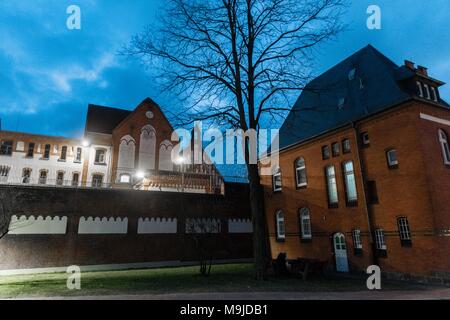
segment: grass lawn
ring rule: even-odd
[[[252,274],[253,268],[251,264],[234,264],[230,265],[214,265],[209,277],[199,276],[198,267],[187,267],[135,270],[86,272],[81,274],[81,290],[68,290],[66,286],[68,274],[62,273],[10,276],[0,276],[0,298],[14,298],[40,296],[63,296],[133,294],[158,293],[221,292],[264,291],[354,291],[367,290],[364,279],[343,279],[315,277],[305,281],[296,278],[272,277],[268,280],[260,282],[253,280]],[[413,286],[399,283],[383,283],[383,290],[407,290]]]

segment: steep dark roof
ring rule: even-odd
[[[302,93],[289,114],[280,130],[280,149],[284,148],[317,135],[326,131],[339,127],[390,107],[410,98],[411,94],[402,89],[401,80],[415,76],[414,72],[404,67],[399,67],[373,47],[369,45],[349,57],[310,82]],[[349,74],[354,69],[354,79],[350,79]]]
[[[107,134],[111,134],[114,128],[133,111],[102,106],[90,104],[88,108],[85,132],[90,132]]]

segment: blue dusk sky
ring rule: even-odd
[[[83,132],[87,107],[89,103],[132,109],[147,96],[153,99],[166,108],[177,108],[177,100],[167,95],[162,96],[152,80],[151,75],[138,61],[118,55],[118,50],[129,42],[131,36],[142,31],[147,24],[154,20],[159,8],[164,4],[163,0],[81,0],[77,1],[55,0],[0,0],[0,115],[3,130],[23,131],[32,133],[80,137]],[[446,82],[450,82],[450,0],[353,0],[345,19],[350,29],[333,41],[322,46],[318,52],[314,72],[318,75],[341,60],[370,43],[398,64],[407,59],[428,67],[432,76]],[[382,12],[382,30],[370,30],[366,27],[367,7],[372,4],[380,5]],[[66,26],[66,8],[74,3],[81,8],[82,30],[68,30]],[[443,99],[450,100],[450,84],[440,89]]]

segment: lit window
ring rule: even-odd
[[[285,229],[285,222],[284,215],[282,211],[278,211],[276,214],[276,223],[277,239],[279,240],[283,240],[286,238]]]
[[[363,146],[367,146],[370,145],[370,141],[368,132],[365,132],[361,134],[361,139]]]
[[[77,162],[81,162],[82,154],[82,149],[81,147],[77,147],[76,151],[76,155],[75,160]]]
[[[50,155],[51,144],[50,146],[50,144],[46,144],[44,150],[43,159],[49,159]]]
[[[354,229],[352,232],[353,244],[355,251],[356,254],[356,250],[360,250],[362,249],[361,232],[359,229]]]
[[[345,154],[350,153],[351,150],[350,141],[349,139],[345,139],[342,141],[342,145],[343,153]]]
[[[322,159],[324,159],[325,160],[330,158],[330,153],[329,146],[323,146],[322,149]]]
[[[97,149],[95,155],[95,163],[100,164],[104,164],[105,162],[105,157],[106,151],[103,149]]]
[[[301,208],[299,213],[300,217],[300,221],[301,235],[302,239],[310,239],[312,238],[311,221],[310,212],[308,208]]]
[[[385,250],[387,249],[385,241],[384,230],[382,229],[377,229],[375,230],[375,234],[376,248],[379,250]]]
[[[33,158],[34,155],[35,143],[30,143],[29,142],[28,147],[27,157],[32,158]]]
[[[437,92],[435,88],[433,87],[431,87],[432,99],[436,102],[438,102]]]
[[[12,155],[13,145],[13,141],[3,141],[1,142],[0,151],[0,155]]]
[[[346,191],[347,202],[348,204],[353,203],[357,201],[357,191],[355,177],[353,163],[352,161],[348,161],[343,164],[344,176]]]
[[[72,180],[72,186],[77,187],[75,186],[79,186],[80,174],[76,172],[77,173],[73,173]]]
[[[26,184],[30,183],[31,179],[31,172],[32,170],[28,168],[24,168],[26,169],[23,169],[22,178],[22,183]]]
[[[397,153],[395,149],[391,149],[386,152],[386,156],[389,169],[390,168],[396,168],[398,165]]]
[[[295,164],[296,180],[296,184],[297,188],[299,188],[307,186],[307,182],[306,167],[304,158],[300,158],[296,160]]]
[[[450,165],[450,149],[448,139],[448,137],[445,131],[441,129],[438,131],[439,141],[441,145],[442,152],[445,165]]]
[[[99,174],[94,174],[92,180],[92,186],[95,188],[101,188],[103,184],[103,175]]]
[[[60,158],[61,161],[66,161],[67,155],[67,146],[63,146],[61,149],[61,153]]]
[[[424,91],[425,97],[426,99],[430,99],[430,93],[429,86],[426,84],[424,84]]]
[[[420,97],[423,97],[423,92],[422,83],[419,81],[416,82],[418,89],[418,93]]]
[[[336,142],[332,144],[332,153],[333,157],[339,156],[340,154],[340,147],[339,143]]]
[[[335,168],[333,165],[329,165],[331,166],[326,167],[326,174],[327,184],[328,198],[329,206],[336,206],[338,203],[338,196],[336,179],[335,172]]]
[[[273,172],[273,191],[277,192],[282,190],[282,179],[281,170],[279,166],[276,166]]]
[[[406,217],[402,217],[397,219],[399,233],[402,246],[411,246],[411,236],[410,229],[409,225],[408,220]]]
[[[40,171],[39,180],[39,184],[44,185],[48,182],[47,181],[48,171],[46,170],[42,170]]]
[[[56,185],[61,186],[64,184],[64,172],[61,171],[57,172],[57,174]]]
[[[128,174],[122,174],[120,177],[120,183],[130,183],[131,179],[130,175]]]

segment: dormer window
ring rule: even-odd
[[[424,84],[424,94],[426,99],[430,99],[430,93],[429,86],[426,84]]]
[[[438,102],[437,93],[437,92],[436,88],[432,87],[431,88],[431,97],[433,101]]]
[[[351,81],[352,80],[354,80],[356,72],[356,68],[354,68],[350,70],[348,75],[348,79]]]
[[[418,93],[420,97],[423,97],[423,92],[422,83],[419,81],[417,81]]]
[[[344,108],[345,102],[345,98],[342,98],[338,100],[338,109],[340,110]]]

